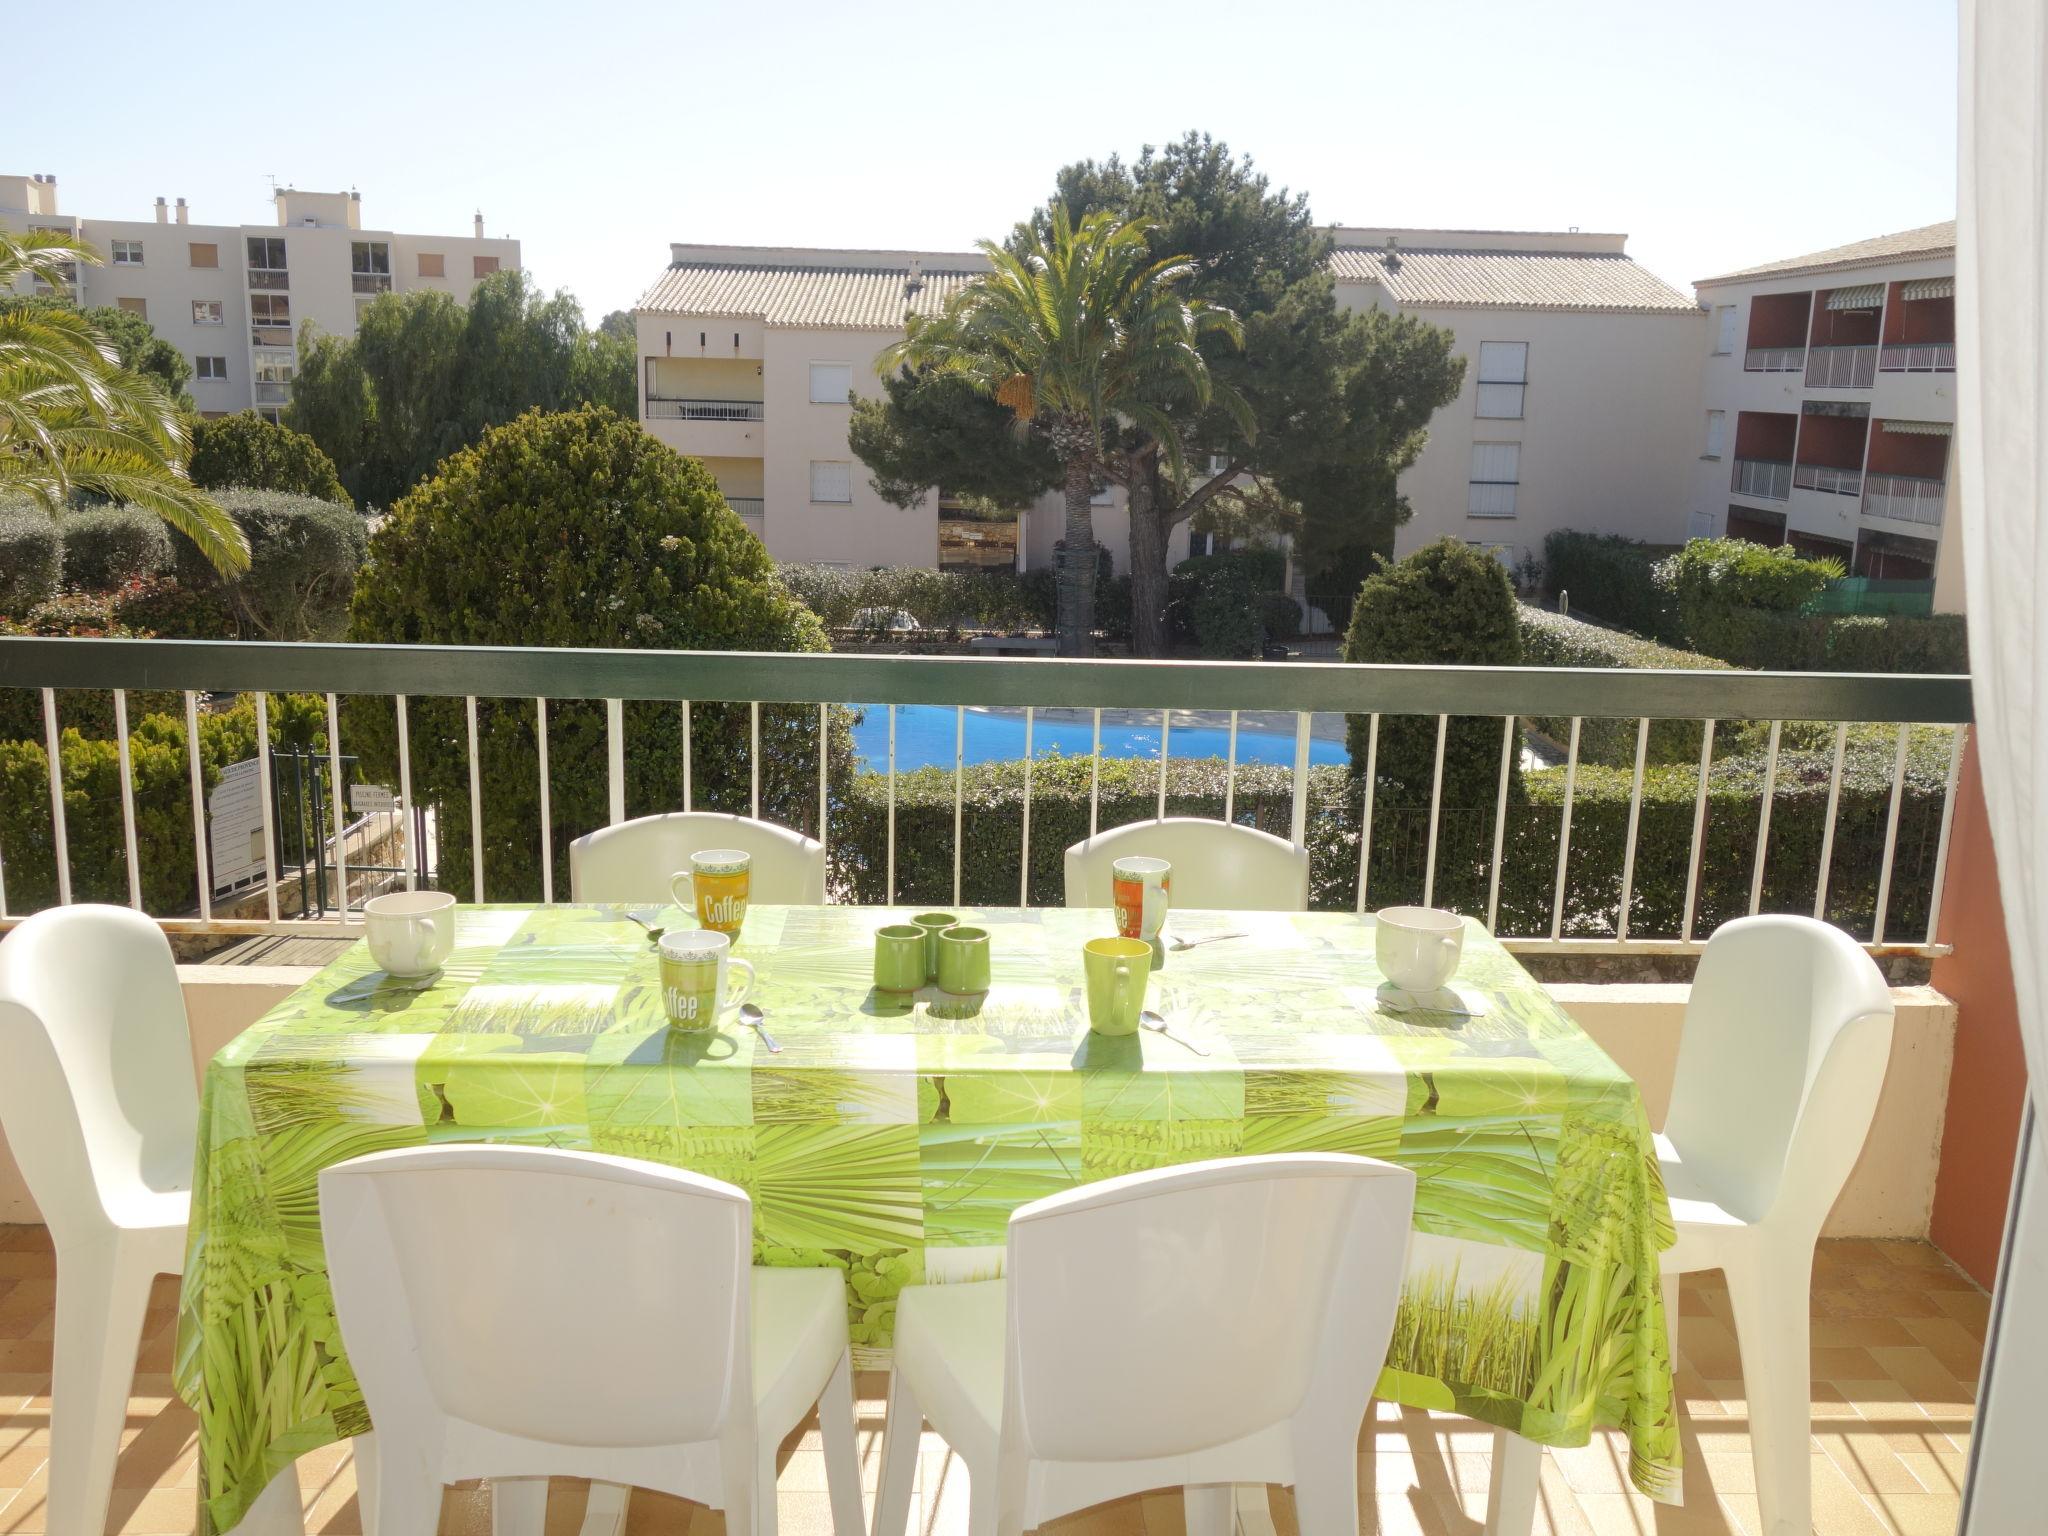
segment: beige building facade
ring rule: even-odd
[[[1953,497],[1952,438],[1956,417],[1955,224],[1948,221],[1728,274],[1696,285],[1709,320],[1699,441],[1689,503],[1689,532],[1699,535],[1727,534],[1839,558],[1852,574],[1882,581],[1936,582],[1938,607],[1961,606],[1943,535]]]
[[[1447,533],[1496,549],[1510,561],[1538,550],[1551,527],[1589,527],[1660,540],[1682,537],[1685,478],[1680,459],[1698,419],[1700,312],[1694,302],[1630,262],[1621,236],[1338,229],[1333,268],[1344,304],[1409,312],[1450,329],[1469,365],[1463,394],[1432,421],[1429,446],[1402,482],[1415,514],[1398,538],[1401,552]],[[880,395],[874,360],[900,333],[905,312],[929,313],[986,266],[979,254],[681,245],[637,306],[643,425],[667,444],[702,458],[775,558],[846,566],[1016,563],[1019,569],[1050,565],[1064,519],[1056,492],[1025,511],[1017,525],[994,533],[952,519],[937,490],[908,510],[883,502],[847,446],[848,394]],[[1122,569],[1127,561],[1128,523],[1121,490],[1098,496],[1095,531]],[[1170,561],[1186,557],[1190,533],[1182,526],[1169,548]]]
[[[360,194],[276,189],[274,225],[217,225],[193,223],[185,199],[157,198],[152,219],[122,220],[62,213],[54,175],[0,175],[0,227],[59,229],[96,247],[104,264],[74,269],[72,295],[82,307],[108,306],[136,312],[194,364],[188,389],[202,415],[213,416],[254,408],[274,420],[289,403],[299,330],[309,321],[329,334],[354,335],[360,311],[382,293],[437,289],[465,303],[478,280],[492,272],[521,265],[518,240],[485,237],[480,213],[469,236],[417,235],[363,227]]]

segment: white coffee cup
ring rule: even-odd
[[[659,972],[665,1009],[672,1026],[685,1029],[714,1029],[723,1012],[744,1002],[757,977],[751,962],[731,955],[731,940],[727,934],[708,929],[666,931],[658,942]],[[735,972],[745,975],[735,983]]]
[[[1432,992],[1446,985],[1456,972],[1462,949],[1464,922],[1457,914],[1432,908],[1411,906],[1381,909],[1375,916],[1375,952],[1380,971],[1395,987],[1413,993]]]
[[[399,977],[417,977],[434,973],[444,964],[454,949],[456,899],[451,893],[416,891],[380,895],[363,904],[365,935],[372,958],[385,973]]]

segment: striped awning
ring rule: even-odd
[[[1880,423],[1883,430],[1891,434],[1948,437],[1952,436],[1952,424],[1943,422],[1908,420],[1885,420]]]
[[[1879,283],[1839,288],[1830,293],[1826,307],[1831,311],[1875,309],[1883,308],[1885,284]]]
[[[1947,298],[1954,297],[1955,281],[1953,275],[1933,278],[1907,281],[1902,286],[1902,298],[1908,301]]]

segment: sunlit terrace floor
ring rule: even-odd
[[[1926,1244],[1841,1241],[1821,1245],[1813,1301],[1814,1530],[1824,1536],[1945,1536],[1954,1529],[1988,1304],[1986,1295]],[[1626,1453],[1611,1440],[1545,1457],[1538,1531],[1584,1536],[1731,1536],[1758,1532],[1739,1359],[1725,1292],[1714,1275],[1688,1278],[1684,1292],[1679,1385],[1683,1405],[1686,1509],[1658,1509],[1625,1490]],[[42,1532],[44,1524],[54,1263],[43,1228],[0,1227],[0,1532]],[[1466,1420],[1380,1405],[1359,1446],[1365,1530],[1392,1536],[1478,1536],[1484,1515],[1491,1432]],[[108,1529],[157,1536],[194,1527],[196,1421],[170,1389],[176,1281],[159,1280],[143,1341]],[[814,1427],[784,1446],[779,1505],[784,1536],[830,1532],[822,1457]],[[311,1533],[361,1531],[350,1457],[337,1446],[298,1463]],[[966,1532],[966,1476],[938,1438],[926,1435],[913,1528],[919,1535]],[[1124,1501],[1050,1526],[1065,1536],[1178,1536],[1184,1528],[1178,1494],[1157,1494]],[[669,1498],[636,1495],[629,1529],[633,1536],[701,1536],[724,1529],[722,1517]],[[445,1497],[443,1533],[488,1534],[488,1493],[456,1488]],[[861,1447],[870,1501],[878,1458],[883,1378],[862,1379]],[[583,1486],[559,1481],[550,1499],[549,1536],[575,1536],[584,1502]],[[1276,1489],[1271,1505],[1279,1533],[1295,1532],[1290,1496]]]

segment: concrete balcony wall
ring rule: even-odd
[[[1929,986],[1893,989],[1897,1014],[1890,1068],[1871,1136],[1827,1227],[1828,1236],[1920,1238],[1928,1235],[1944,1132],[1944,1118],[1957,1032],[1957,1008]],[[1689,987],[1683,984],[1555,984],[1548,990],[1641,1086],[1652,1124],[1661,1125],[1668,1104]],[[180,973],[193,1039],[195,1075],[214,1053],[315,973],[307,967],[180,966]],[[37,1222],[40,1218],[9,1152],[0,1143],[0,1223]]]

